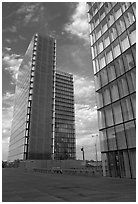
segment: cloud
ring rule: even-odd
[[[2,57],[3,66],[4,70],[7,70],[10,74],[12,76],[12,80],[14,84],[15,83],[17,78],[17,73],[20,65],[22,61],[22,57],[20,55],[16,54],[11,54],[8,52],[3,52],[3,59]],[[9,51],[11,51],[10,49]]]
[[[16,11],[16,14],[18,14],[20,18],[22,15],[23,19],[23,25],[25,26],[29,24],[31,21],[31,23],[35,23],[35,24],[43,20],[44,12],[44,6],[43,8],[42,3],[32,3],[26,2],[28,3],[22,3],[21,7]]]
[[[77,5],[77,6],[74,13],[71,17],[70,22],[65,25],[65,31],[74,35],[78,36],[80,38],[85,40],[89,42],[89,28],[87,16],[87,7],[85,2],[79,2]]]
[[[3,32],[9,32],[16,33],[17,31],[16,25],[15,27],[13,24],[13,26],[3,29]]]

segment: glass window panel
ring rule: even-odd
[[[132,5],[133,11],[136,19],[136,3],[135,1]]]
[[[105,11],[103,6],[102,9],[100,11],[100,20],[102,20],[105,16]]]
[[[136,147],[136,130],[135,125],[133,121],[125,123],[125,128],[127,140],[128,148],[131,148]]]
[[[102,35],[100,24],[95,30],[96,36],[97,41],[101,36],[101,33]]]
[[[107,104],[111,103],[110,92],[108,88],[102,90],[103,93],[104,105],[108,105]]]
[[[104,47],[106,48],[110,43],[109,33],[107,32],[104,36]]]
[[[129,28],[128,33],[129,31],[129,37],[131,45],[134,45],[132,44],[136,43],[136,24],[134,24]]]
[[[127,121],[133,119],[132,107],[130,102],[130,98],[128,96],[126,99],[125,97],[122,101],[121,99],[122,110],[124,121]]]
[[[125,72],[124,67],[123,61],[121,56],[114,61],[115,65],[115,69],[116,71],[117,77],[121,75]]]
[[[134,115],[135,119],[136,117],[136,94],[132,94],[131,97],[132,106]]]
[[[129,8],[130,4],[130,2],[122,2],[119,4],[121,4],[123,12],[124,12]]]
[[[110,30],[110,36],[112,41],[113,41],[118,37],[117,30],[115,24],[110,28],[109,32]]]
[[[104,53],[99,56],[100,69],[101,69],[106,66],[105,58]]]
[[[126,30],[125,26],[124,19],[122,16],[120,19],[119,18],[117,22],[116,20],[116,24],[117,30],[119,35]]]
[[[101,38],[99,42],[98,40],[97,48],[98,46],[98,53],[102,52],[104,48],[103,46],[103,42]]]
[[[125,22],[127,27],[128,27],[135,22],[135,19],[132,8],[130,7],[127,12],[124,13]]]
[[[104,33],[108,28],[106,20],[104,20],[101,25],[102,25],[102,33]]]
[[[119,98],[118,85],[117,87],[116,81],[114,84],[113,82],[110,86],[111,93],[112,101],[118,100]]]
[[[119,125],[115,126],[116,133],[117,143],[118,149],[126,149],[127,148],[126,144],[126,140],[125,135],[124,126],[122,125]]]
[[[113,109],[113,111],[115,123],[116,124],[123,122],[122,114],[121,107],[119,102],[117,102],[112,105]]]
[[[129,149],[129,155],[131,168],[132,178],[136,178],[136,149]]]
[[[94,32],[92,32],[91,35],[90,34],[92,44],[94,44],[96,40],[96,37]]]
[[[130,47],[128,36],[126,31],[120,38],[121,46],[123,52]]]
[[[117,39],[113,44],[113,52],[114,58],[115,58],[121,54],[121,52],[119,42]]]
[[[108,75],[109,81],[109,82],[115,79],[116,77],[115,69],[114,64],[110,64],[107,68]]]
[[[101,83],[100,74],[98,72],[95,76],[95,77],[96,90],[98,90],[100,87],[101,89]]]
[[[99,14],[98,12],[94,18],[95,23],[95,27],[99,24],[100,20],[99,22]]]
[[[99,108],[103,107],[103,100],[102,93],[99,92],[98,94],[96,91],[97,103],[97,108]]]
[[[136,78],[135,68],[134,71],[132,70],[126,73],[128,85],[130,93],[134,92],[136,89],[136,80],[135,76]]]
[[[122,11],[119,3],[118,2],[114,8],[115,16],[116,21],[122,14]]]
[[[131,49],[130,49],[126,51],[123,55],[124,62],[126,71],[130,70],[132,68],[135,66],[132,54]]]
[[[93,60],[96,56],[94,50],[93,46],[92,48],[91,46],[91,52],[92,58]]]
[[[108,23],[109,27],[115,22],[113,12],[112,11],[107,15]]]
[[[113,126],[112,128],[108,128],[107,131],[108,140],[109,150],[116,150],[117,149],[116,144],[115,131]]]
[[[107,140],[106,130],[101,131],[99,132],[100,134],[100,140],[101,152],[104,151],[108,151]]]
[[[107,13],[111,10],[112,6],[111,8],[111,3],[109,3],[105,2],[104,5],[106,13]]]
[[[100,71],[101,79],[102,86],[106,85],[108,82],[108,78],[106,68],[105,68]]]
[[[106,53],[106,57],[107,63],[110,63],[113,59],[112,51],[110,50],[109,49]]]
[[[98,111],[98,117],[99,129],[101,129],[105,127],[105,117],[103,109],[102,111]]]
[[[108,126],[112,126],[113,124],[113,116],[111,106],[109,106],[105,108],[105,112],[106,124]]]
[[[125,96],[129,94],[128,87],[126,79],[126,77],[122,76],[124,77],[119,78],[118,81],[118,85],[120,96],[121,97]]]
[[[133,57],[135,62],[134,65],[136,62],[136,45],[134,45],[133,47],[132,45],[132,49]]]

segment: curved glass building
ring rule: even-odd
[[[136,174],[136,3],[130,2],[89,2],[88,5],[89,9],[88,13],[90,26],[91,50],[92,56],[92,65],[95,79],[97,102],[98,116],[102,158],[104,176],[121,177],[135,178]]]

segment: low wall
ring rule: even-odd
[[[28,160],[20,162],[20,168],[24,168],[29,170],[34,169],[44,169],[42,168],[48,169],[52,169],[54,167],[60,167],[62,169],[81,169],[86,167],[86,162],[82,160]]]

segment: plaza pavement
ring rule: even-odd
[[[6,169],[6,168],[2,170],[2,201],[5,202],[136,202],[136,183],[134,179],[125,179],[104,177],[88,176],[81,176],[58,174],[44,174],[38,173],[24,172],[18,169]]]

